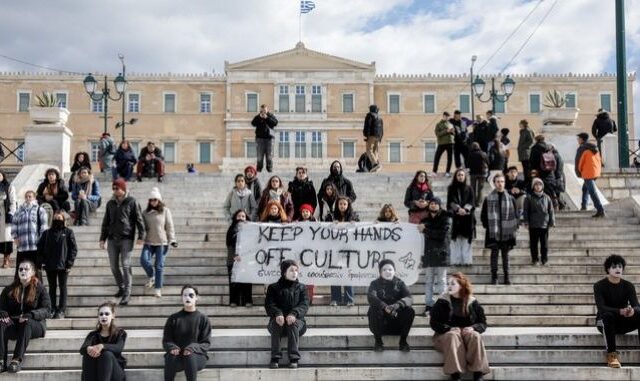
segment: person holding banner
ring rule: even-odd
[[[235,211],[233,217],[233,221],[227,231],[226,236],[227,258],[227,266],[229,278],[229,288],[230,292],[229,299],[229,307],[235,307],[239,305],[249,307],[253,307],[252,292],[252,284],[248,283],[241,283],[231,282],[232,270],[235,262],[240,259],[236,252],[236,246],[239,227],[248,220],[246,211],[242,209]]]
[[[400,335],[399,350],[403,352],[410,352],[410,347],[407,341],[408,334],[414,321],[415,313],[412,307],[412,297],[409,290],[403,281],[395,276],[395,265],[393,260],[385,259],[379,262],[379,269],[380,277],[371,282],[366,296],[370,306],[368,312],[369,328],[374,335],[375,341],[374,351],[379,352],[383,351],[384,347],[382,339],[382,335]]]
[[[411,183],[407,188],[405,193],[404,204],[409,210],[409,223],[419,223],[427,214],[428,201],[434,197],[429,184],[426,171],[420,170],[416,172],[416,173]]]
[[[253,221],[257,221],[258,211],[257,204],[253,196],[253,194],[246,186],[246,180],[244,174],[237,174],[235,177],[235,185],[228,195],[224,202],[224,212],[226,217],[231,220],[233,214],[238,210],[242,209],[246,211],[248,215],[247,216]]]
[[[424,254],[422,258],[422,265],[425,269],[425,317],[428,314],[434,304],[433,296],[442,294],[445,290],[446,278],[446,269],[449,263],[450,253],[450,245],[451,217],[447,211],[441,209],[441,200],[437,197],[433,197],[428,204],[428,213],[418,226],[419,231],[423,232],[425,239],[424,250]]]
[[[352,205],[352,201],[349,197],[343,196],[339,196],[336,205],[335,214],[332,219],[327,220],[338,223],[339,222],[358,222],[359,220],[358,216],[353,210]],[[337,306],[341,300],[346,302],[347,306],[354,306],[354,294],[352,286],[331,286],[331,299],[330,306]],[[342,288],[344,288],[344,295],[342,295]]]
[[[328,183],[324,185],[318,198],[319,220],[325,222],[332,221],[336,205],[338,194],[335,185],[332,183]]]
[[[281,223],[285,223],[289,222],[288,217],[279,201],[271,200],[266,205],[260,216],[260,222]]]
[[[391,204],[384,204],[380,211],[378,218],[377,218],[376,222],[389,222],[398,223],[399,219],[395,210]]]
[[[269,181],[265,189],[263,190],[261,198],[258,204],[258,212],[261,216],[267,208],[267,204],[271,201],[278,201],[286,213],[286,221],[281,222],[290,222],[293,220],[294,210],[294,206],[291,195],[290,193],[284,190],[284,186],[279,176],[272,176]]]
[[[268,330],[271,335],[271,355],[270,368],[275,369],[279,368],[279,361],[282,357],[280,343],[281,337],[287,336],[288,340],[288,348],[289,368],[296,369],[300,358],[299,345],[299,337],[305,333],[307,326],[304,318],[309,308],[309,299],[304,285],[298,281],[299,269],[298,264],[292,260],[284,260],[280,265],[281,276],[279,280],[268,287],[265,302],[265,310],[269,317]]]

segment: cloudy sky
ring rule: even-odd
[[[577,72],[584,73],[615,72],[614,0],[315,0],[316,9],[302,17],[302,39],[308,48],[365,62],[376,61],[378,73],[462,73],[468,71],[471,55],[478,55],[476,66],[483,73]],[[0,54],[48,67],[77,72],[101,71],[114,72],[119,71],[118,52],[125,54],[128,72],[223,72],[225,60],[233,62],[292,48],[298,40],[299,0],[245,0],[241,1],[173,0],[116,0],[102,1],[58,0],[25,0],[20,2],[4,2],[0,16]],[[640,71],[640,0],[626,0],[628,71]],[[35,71],[40,69],[0,57],[0,71]],[[500,50],[496,51],[504,41],[531,12],[529,17]],[[515,58],[516,53],[531,35],[529,42]],[[640,110],[640,94],[635,108]]]

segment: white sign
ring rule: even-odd
[[[271,283],[280,279],[280,263],[287,259],[295,260],[300,266],[300,280],[303,284],[368,286],[371,281],[379,277],[378,263],[384,259],[392,259],[396,268],[396,275],[409,286],[418,280],[420,259],[423,252],[424,241],[415,224],[403,223],[326,223],[305,222],[287,224],[253,223],[241,223],[236,246],[236,254],[240,256],[240,261],[235,262],[232,275],[232,282],[249,283]]]

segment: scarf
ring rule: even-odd
[[[423,183],[416,183],[416,185],[417,189],[424,193],[425,192],[429,190],[429,187],[427,182],[426,181]]]
[[[488,234],[489,238],[501,242],[507,241],[511,239],[515,239],[515,234],[518,228],[518,220],[516,216],[514,205],[510,196],[505,192],[500,193],[496,191],[492,191],[487,197]]]
[[[79,186],[79,188],[84,190],[85,191],[85,195],[89,196],[92,194],[93,176],[94,175],[89,175],[86,179],[82,179],[80,176],[76,176],[75,181]]]
[[[270,188],[269,193],[270,200],[273,200],[280,201],[280,198],[283,192],[283,188],[279,188],[276,190],[271,189]]]

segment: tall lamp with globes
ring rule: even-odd
[[[486,84],[484,80],[477,75],[472,85],[474,93],[479,101],[484,102],[492,102],[492,110],[495,114],[495,109],[496,101],[503,103],[507,102],[510,97],[513,93],[516,83],[508,74],[501,85],[502,94],[495,88],[495,77],[491,77],[491,88],[488,98],[484,99],[482,97],[484,93]]]
[[[123,98],[126,90],[127,81],[121,72],[113,81],[116,93],[119,95],[115,98],[111,96],[111,89],[109,89],[106,74],[104,77],[104,84],[102,89],[98,93],[96,91],[98,83],[91,73],[85,77],[83,82],[85,90],[89,96],[94,101],[103,101],[104,125],[104,133],[108,133],[108,123],[107,119],[108,113],[108,100],[117,101]]]

